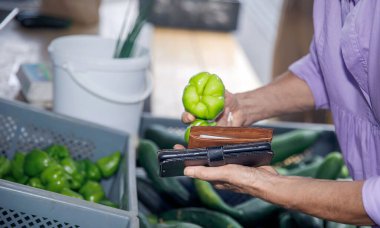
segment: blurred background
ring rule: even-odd
[[[151,58],[149,72],[153,79],[154,90],[145,102],[143,110],[157,116],[179,118],[183,110],[181,98],[183,89],[190,77],[199,72],[206,71],[219,75],[225,83],[227,89],[234,93],[255,89],[269,82],[286,70],[290,64],[307,53],[313,33],[312,24],[312,0],[176,0],[156,0],[147,23],[143,27],[136,42],[150,50]],[[29,99],[21,92],[23,85],[18,74],[23,64],[44,64],[54,78],[51,61],[47,49],[50,42],[57,37],[74,34],[98,34],[103,37],[117,39],[119,35],[126,13],[136,13],[147,1],[139,0],[139,6],[127,11],[128,0],[0,0],[0,9],[8,9],[19,8],[21,14],[0,30],[0,97],[22,100],[47,109],[51,109],[53,100],[50,90],[42,102]],[[331,123],[331,116],[325,111],[302,113],[281,117],[282,120],[304,122]]]

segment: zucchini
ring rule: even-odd
[[[180,144],[186,146],[187,144],[185,140],[184,139],[183,135],[178,134],[169,132],[167,127],[157,124],[153,124],[147,128],[144,134],[144,138],[147,139],[151,140],[157,144],[160,149],[169,149],[173,148],[175,144]]]
[[[315,175],[315,178],[320,179],[326,179],[333,180],[337,179],[341,171],[344,164],[344,161],[342,156],[341,153],[337,152],[330,152],[324,159],[322,163],[319,167]]]
[[[323,220],[306,214],[294,211],[291,211],[290,214],[291,216],[295,221],[299,227],[303,227],[318,228],[323,228],[324,226]]]
[[[356,226],[352,225],[344,224],[331,221],[326,221],[326,228],[356,228]],[[362,227],[364,226],[360,226],[360,228]],[[370,228],[369,226],[368,228]]]
[[[152,228],[152,226],[149,222],[147,217],[144,214],[140,213],[138,215],[139,223],[139,227],[142,228]]]
[[[284,214],[282,214],[279,219],[279,227],[282,228],[293,228],[298,227],[297,224],[293,218],[292,218],[290,214],[286,213]]]
[[[174,207],[167,202],[166,202],[160,194],[152,187],[153,185],[150,181],[141,177],[137,177],[137,188],[138,200],[142,202],[152,213],[159,213],[163,211],[172,209]]]
[[[193,223],[205,228],[242,228],[242,226],[231,217],[225,214],[218,212],[209,210],[202,208],[184,208],[180,209],[172,210],[162,213],[160,217],[165,221],[170,220],[175,220],[188,222]]]
[[[345,165],[344,164],[339,175],[339,178],[344,179],[351,178],[349,172],[348,167]]]
[[[241,211],[242,215],[236,220],[243,222],[241,223],[252,225],[256,225],[261,223],[266,220],[272,219],[273,217],[278,215],[278,214],[284,210],[283,208],[277,205],[270,203],[258,198],[254,198],[236,206],[235,209],[239,211]]]
[[[147,175],[152,182],[153,186],[159,193],[163,193],[175,200],[179,204],[184,206],[190,203],[190,194],[180,183],[176,178],[172,177],[161,178],[159,175],[159,167],[157,155],[158,148],[155,143],[149,140],[145,140],[141,139],[138,148],[138,161],[145,171],[146,171]]]
[[[179,221],[174,220],[172,221],[165,221],[165,223],[159,223],[154,226],[156,228],[202,228],[201,226],[191,223]]]
[[[196,179],[194,179],[194,183],[196,191],[200,200],[203,204],[211,209],[213,209],[227,214],[235,218],[238,218],[243,215],[242,211],[236,209],[230,206],[224,202],[224,201],[218,194],[210,183],[202,180]]]
[[[323,162],[323,158],[319,157],[315,157],[311,162],[307,164],[303,164],[298,167],[287,171],[285,175],[290,176],[296,176],[311,177],[315,177],[317,171]]]
[[[318,139],[320,135],[321,131],[309,130],[295,130],[290,132],[279,135],[274,137],[272,141],[272,149],[274,152],[274,156],[272,160],[271,164],[273,164],[284,161],[284,160],[293,155],[302,153],[306,149],[313,145]]]
[[[145,215],[150,214],[151,214],[151,211],[140,201],[138,201],[138,209],[139,213],[141,213]]]

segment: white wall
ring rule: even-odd
[[[262,82],[267,84],[271,79],[272,59],[276,36],[283,0],[241,0],[241,5],[239,22],[239,26],[236,35],[238,40]]]

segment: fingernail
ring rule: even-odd
[[[189,177],[194,177],[194,169],[190,167],[186,167],[184,170],[184,175],[188,176]]]

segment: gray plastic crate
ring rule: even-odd
[[[107,197],[119,204],[121,209],[117,209],[43,190],[38,189],[0,179],[0,227],[138,227],[136,182],[135,177],[135,153],[127,153],[134,150],[128,140],[129,138],[127,134],[91,123],[86,122],[31,107],[23,103],[0,99],[0,153],[11,159],[16,151],[23,151],[27,152],[34,148],[39,148],[43,149],[52,144],[61,144],[68,147],[74,158],[79,159],[87,158],[94,160],[118,150],[123,154],[123,159],[117,174],[112,178],[102,181]]]
[[[340,151],[340,149],[333,125],[323,124],[302,123],[286,122],[274,122],[262,124],[263,123],[253,124],[257,127],[272,128],[274,131],[274,135],[283,133],[298,129],[305,129],[322,131],[321,137],[319,139],[310,149],[311,153],[316,154],[323,156],[333,151]],[[184,134],[183,133],[187,125],[184,124],[178,119],[155,117],[145,112],[141,121],[140,132],[140,136],[143,136],[144,132],[150,125],[155,124],[159,124],[168,127],[168,131],[180,133]]]

